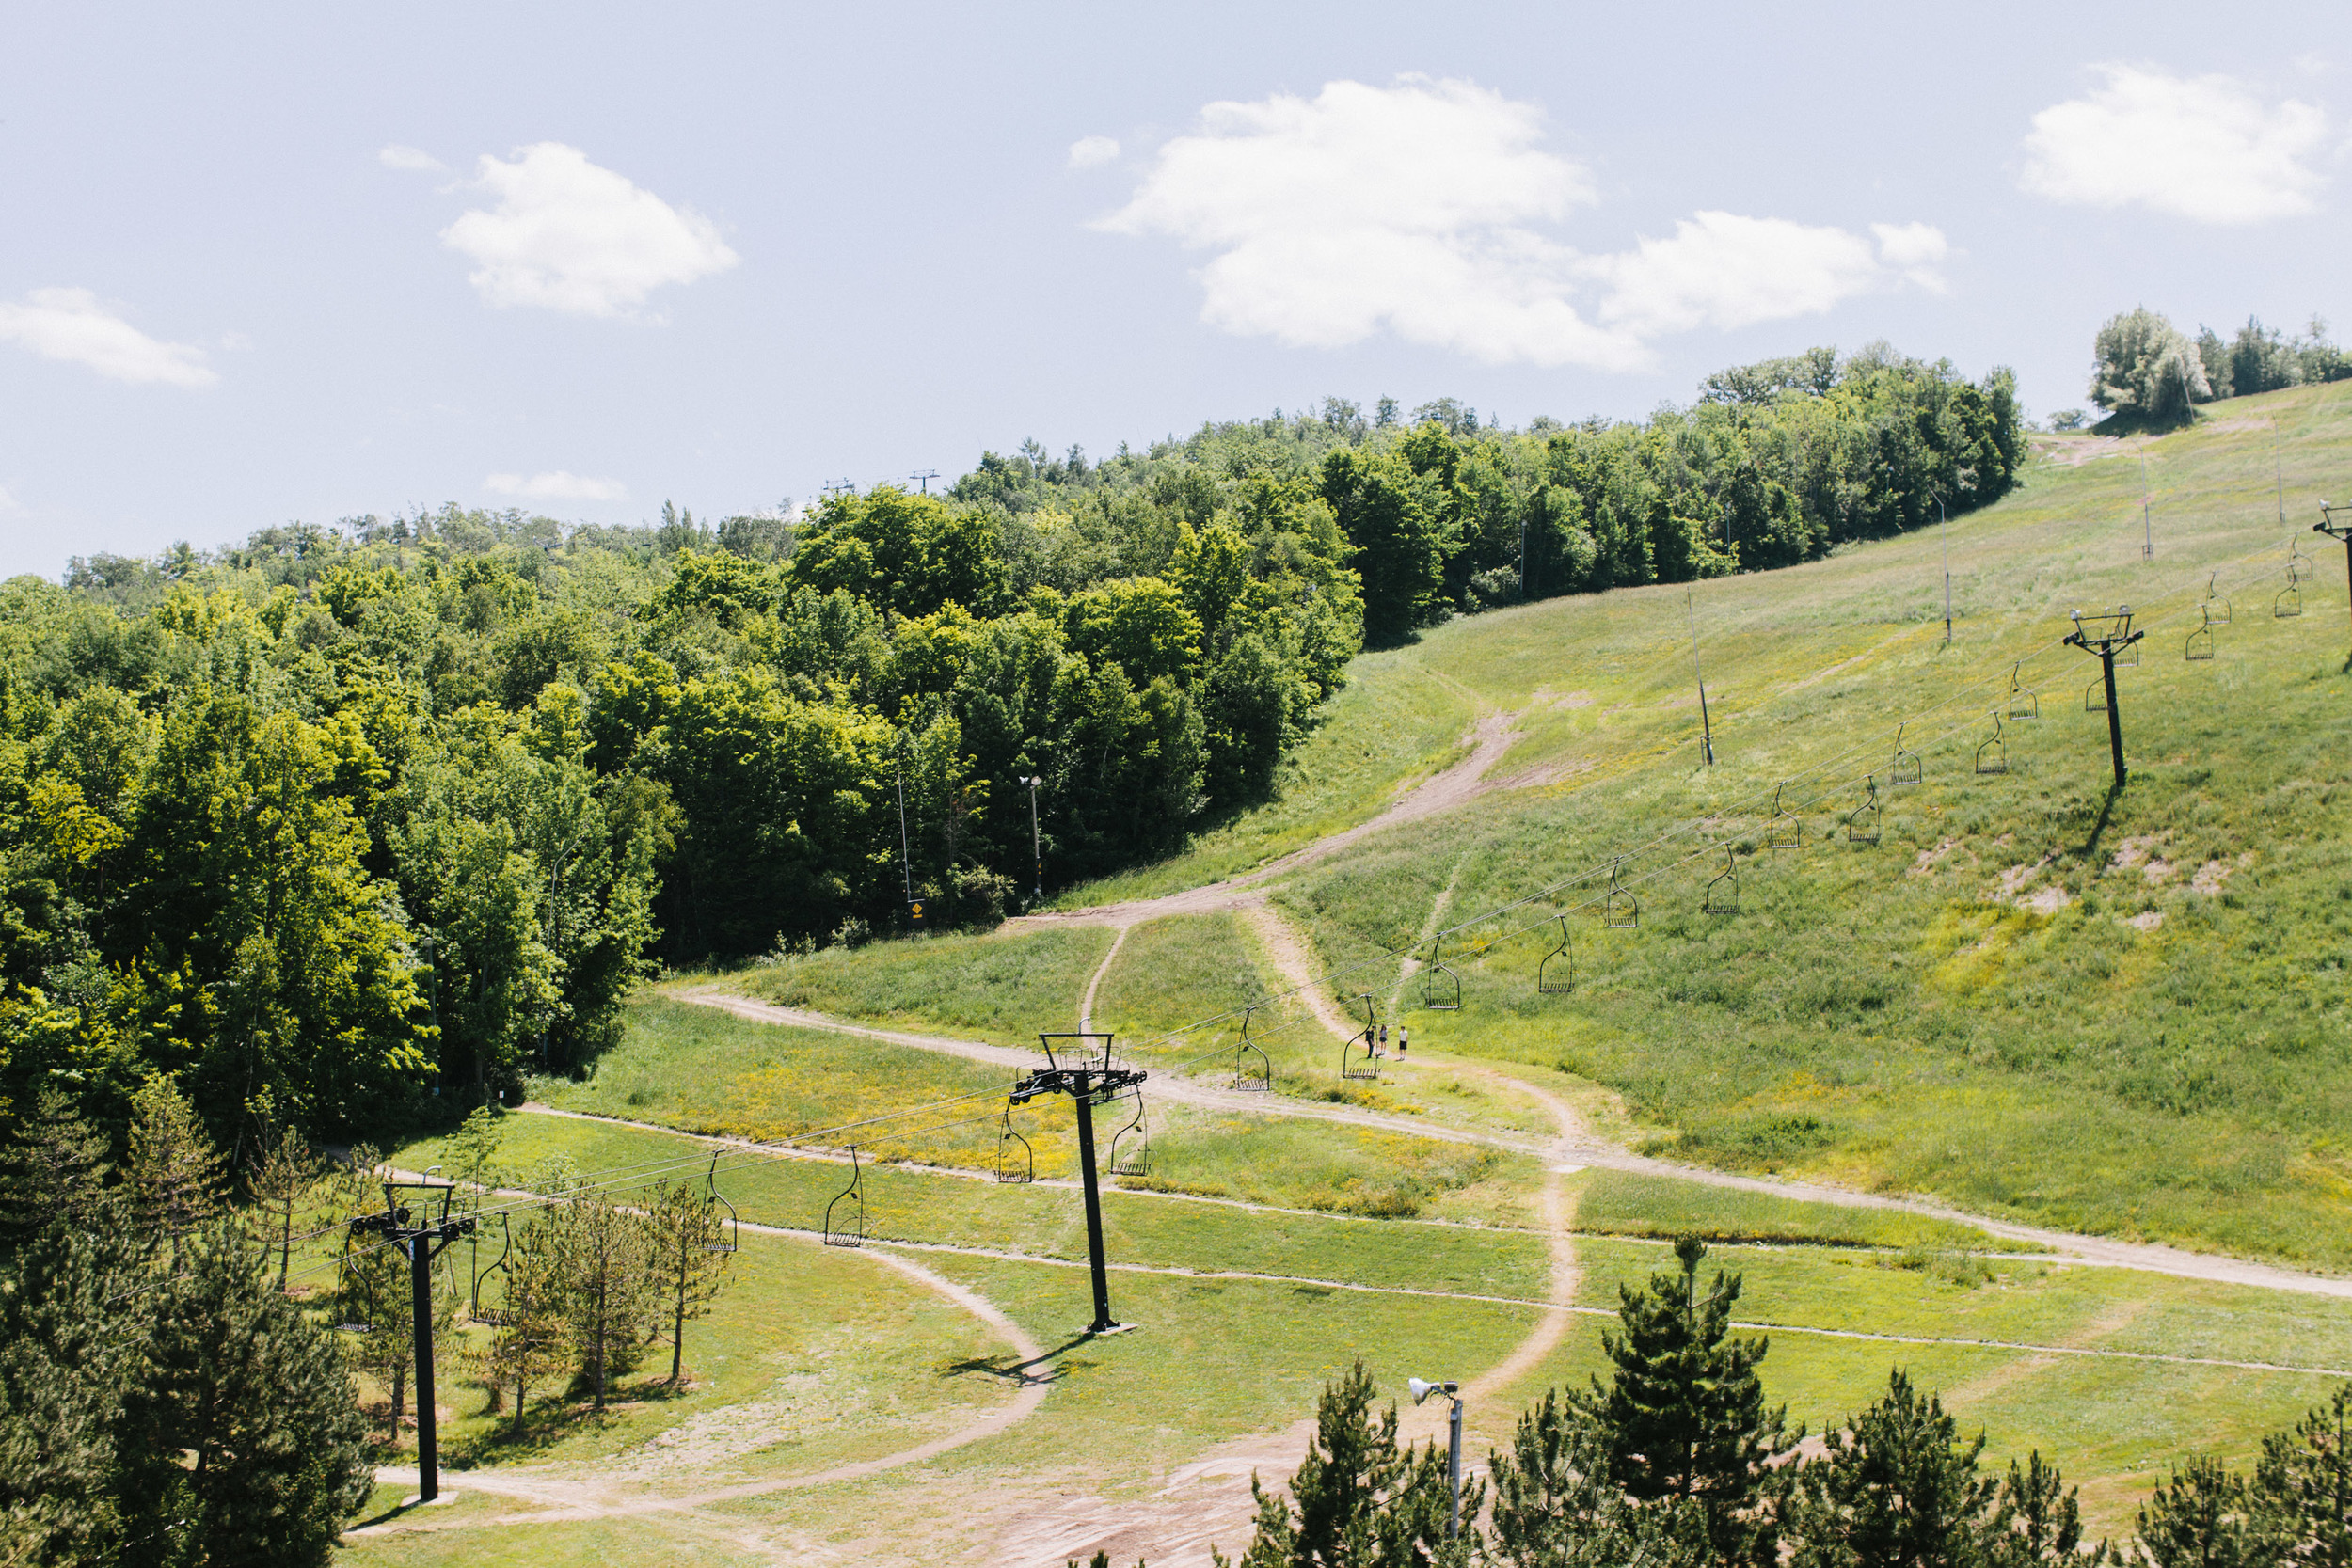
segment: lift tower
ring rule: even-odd
[[[407,1255],[411,1264],[420,1501],[430,1503],[437,1497],[437,1451],[435,1404],[432,1277],[432,1262],[453,1241],[474,1234],[474,1216],[449,1213],[454,1183],[427,1181],[388,1181],[383,1184],[388,1208],[384,1213],[357,1216],[349,1224],[353,1233],[377,1233]],[[405,1190],[423,1194],[414,1211],[399,1199]],[[438,1219],[421,1214],[433,1204],[435,1193],[439,1195]]]
[[[2344,544],[2346,551],[2347,579],[2348,586],[2352,586],[2352,502],[2328,503],[2321,501],[2322,521],[2313,526],[2313,531],[2330,537]],[[2332,515],[2337,512],[2347,513],[2347,520],[2339,520]]]
[[[1121,1327],[1110,1315],[1092,1117],[1092,1109],[1132,1089],[1138,1090],[1149,1075],[1143,1070],[1116,1065],[1113,1035],[1106,1033],[1043,1033],[1038,1037],[1050,1066],[1023,1077],[1012,1087],[1009,1103],[1021,1104],[1041,1094],[1065,1093],[1074,1101],[1095,1316],[1086,1332],[1102,1335]]]
[[[2120,789],[2125,783],[2127,774],[2122,747],[2114,672],[2117,655],[2140,641],[2146,633],[2131,629],[2132,612],[2128,605],[2119,605],[2110,610],[2088,616],[2078,610],[2072,612],[2074,628],[2063,641],[2063,644],[2075,646],[2101,658],[2115,786]]]

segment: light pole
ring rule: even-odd
[[[1461,1453],[1463,1405],[1458,1384],[1451,1381],[1438,1382],[1409,1377],[1407,1386],[1417,1405],[1422,1403],[1431,1393],[1439,1393],[1453,1402],[1449,1418],[1449,1477],[1451,1491],[1451,1509],[1447,1535],[1449,1541],[1458,1539],[1461,1488]]]
[[[1039,776],[1018,776],[1016,782],[1028,789],[1031,807],[1033,848],[1033,863],[1035,876],[1034,897],[1041,902],[1042,895],[1041,878],[1041,842],[1040,837],[1037,793],[1041,781]]]

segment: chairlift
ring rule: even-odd
[[[2106,687],[2104,675],[2088,684],[2085,689],[2084,709],[2085,713],[2102,713],[2106,711]]]
[[[1918,784],[1923,780],[1923,768],[1917,753],[1907,751],[1902,744],[1903,733],[1908,728],[1906,724],[1899,724],[1898,741],[1890,771],[1890,787]]]
[[[1539,960],[1538,994],[1563,994],[1572,990],[1574,982],[1574,958],[1567,917],[1564,914],[1558,917],[1560,927],[1560,945]],[[1555,976],[1549,966],[1555,962],[1563,963],[1563,970]]]
[[[1975,755],[1975,772],[1979,775],[2006,774],[2010,769],[2003,735],[2002,716],[1997,706],[1989,713],[1995,727],[1993,736],[1978,747]]]
[[[2215,657],[2215,644],[2212,633],[2213,619],[2208,605],[2205,609],[2203,623],[2187,634],[2185,649],[2185,661],[2209,661]]]
[[[1735,847],[1726,844],[1724,847],[1726,859],[1724,870],[1709,880],[1704,891],[1702,908],[1704,912],[1711,914],[1733,914],[1739,911],[1739,882]]]
[[[1149,1133],[1142,1093],[1139,1087],[1133,1093],[1134,1116],[1113,1136],[1110,1144],[1108,1165],[1112,1175],[1145,1176],[1149,1174]]]
[[[1422,1004],[1427,1010],[1458,1010],[1462,1005],[1462,992],[1458,975],[1443,963],[1439,956],[1442,941],[1442,933],[1433,940],[1430,962],[1422,972]]]
[[[2012,720],[2034,719],[2039,717],[2038,694],[2022,687],[2020,676],[2022,660],[2012,668],[2012,677],[2007,703],[2007,717]]]
[[[2298,583],[2299,579],[2290,574],[2289,585],[2274,598],[2274,617],[2280,618],[2297,617],[2302,613]]]
[[[2140,660],[2140,643],[2137,641],[2133,641],[2117,650],[2114,659],[2114,666],[2119,669],[2139,666]]]
[[[1604,899],[1604,928],[1625,929],[1639,928],[1639,905],[1637,896],[1621,886],[1621,872],[1623,857],[1618,857],[1613,863],[1611,881]]]
[[[1772,849],[1794,848],[1802,847],[1802,824],[1796,815],[1783,808],[1781,800],[1786,781],[1776,785],[1772,812],[1768,823],[1766,847]]]
[[[2231,623],[2233,612],[2231,601],[2227,595],[2217,593],[2217,572],[2209,576],[2208,590],[2203,606],[2209,625],[2226,625]],[[2217,614],[2214,609],[2217,602],[2219,608]]]
[[[859,1147],[854,1145],[850,1148],[852,1170],[849,1185],[829,1202],[824,1218],[823,1243],[830,1246],[861,1247],[867,1236],[866,1200],[863,1188]],[[836,1211],[840,1211],[841,1218],[836,1222]],[[850,1206],[846,1210],[840,1209],[845,1203]]]
[[[716,1187],[715,1180],[719,1152],[714,1150],[706,1180],[705,1204],[716,1221],[713,1232],[714,1239],[705,1243],[704,1250],[717,1254],[732,1254],[739,1251],[739,1217],[734,1206]],[[724,1210],[723,1218],[717,1218],[718,1210]]]
[[[1263,1050],[1250,1038],[1250,1026],[1256,1005],[1246,1007],[1241,1035],[1236,1049],[1232,1086],[1237,1091],[1270,1092],[1271,1081],[1270,1060]],[[1249,1059],[1253,1055],[1257,1059],[1253,1068]]]
[[[2313,562],[2301,551],[2299,538],[2290,537],[2291,554],[2287,569],[2290,586],[2299,587],[2300,583],[2310,578],[2315,569]]]
[[[1009,1117],[1016,1101],[1009,1099],[1002,1115],[996,1158],[995,1180],[1002,1184],[1025,1184],[1034,1180],[1034,1152],[1027,1139],[1011,1126]]]
[[[1874,774],[1866,778],[1866,797],[1846,817],[1848,842],[1854,844],[1875,845],[1880,841],[1883,826],[1883,810],[1879,802]]]
[[[501,1212],[501,1246],[499,1255],[488,1268],[476,1271],[472,1276],[469,1293],[469,1318],[474,1323],[492,1327],[504,1326],[513,1321],[512,1308],[506,1307],[485,1308],[481,1302],[483,1283],[493,1275],[504,1274],[509,1290],[513,1279],[510,1261],[513,1242],[510,1213]]]
[[[1377,1080],[1379,1073],[1378,1060],[1375,1053],[1376,1025],[1374,999],[1368,991],[1359,997],[1365,1008],[1366,1022],[1360,1036],[1351,1036],[1342,1041],[1342,1067],[1341,1075],[1343,1080]],[[1360,1037],[1366,1053],[1361,1066],[1350,1065],[1349,1055],[1355,1041]]]

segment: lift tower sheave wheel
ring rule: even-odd
[[[1015,1083],[1010,1099],[1016,1105],[1047,1093],[1069,1094],[1074,1106],[1095,1315],[1086,1333],[1105,1334],[1122,1326],[1110,1314],[1092,1110],[1129,1092],[1138,1093],[1149,1076],[1144,1070],[1117,1065],[1114,1036],[1106,1033],[1040,1034],[1040,1042],[1050,1065]]]

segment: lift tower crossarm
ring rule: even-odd
[[[2313,526],[2313,531],[2344,543],[2346,552],[2347,580],[2348,589],[2352,589],[2352,502],[2323,503],[2319,504],[2323,520]],[[2346,513],[2346,518],[2340,520],[2333,515],[2338,512]]]
[[[1018,1079],[1010,1091],[1010,1104],[1022,1104],[1041,1094],[1068,1094],[1074,1103],[1095,1316],[1086,1331],[1089,1334],[1105,1334],[1120,1326],[1110,1313],[1091,1110],[1142,1085],[1149,1076],[1145,1070],[1115,1066],[1112,1049],[1113,1037],[1107,1034],[1042,1035],[1039,1037],[1050,1066]]]

